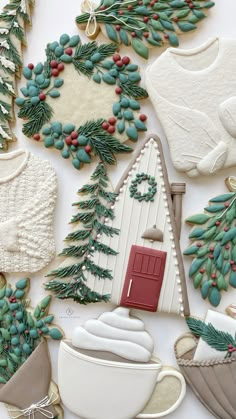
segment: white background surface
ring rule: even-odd
[[[18,142],[10,147],[10,151],[20,147],[25,147],[42,158],[51,160],[57,172],[58,178],[58,197],[55,220],[55,233],[58,253],[63,249],[63,241],[69,230],[68,224],[72,214],[71,204],[76,201],[76,192],[88,179],[96,164],[89,165],[81,171],[77,171],[73,168],[71,163],[61,158],[57,150],[48,150],[41,144],[25,138],[21,133],[21,121],[18,121],[15,128],[18,138]],[[37,62],[45,59],[44,50],[47,42],[58,40],[61,34],[66,32],[70,35],[77,34],[78,30],[73,20],[80,13],[80,0],[37,0],[33,16],[33,26],[27,34],[28,47],[24,55],[24,63]],[[177,172],[173,169],[169,156],[167,144],[150,102],[147,99],[143,105],[143,113],[148,114],[148,132],[158,134],[162,141],[170,182],[177,181],[186,182],[187,189],[183,204],[183,219],[193,214],[201,211],[211,197],[226,191],[224,180],[228,175],[235,175],[235,171],[231,169],[212,177],[200,178],[196,180],[191,180]],[[210,12],[208,17],[193,34],[184,35],[180,37],[180,47],[187,48],[198,46],[212,36],[236,37],[235,17],[236,9],[235,0],[216,0],[216,5]],[[176,365],[173,349],[174,343],[178,336],[187,331],[184,320],[173,316],[137,311],[132,312],[144,320],[147,329],[155,340],[155,354],[161,359],[164,364]],[[89,305],[84,307],[69,301],[59,301],[55,299],[51,306],[51,311],[55,316],[55,322],[63,328],[66,336],[70,338],[74,327],[83,323],[86,319],[96,317],[102,312],[112,309],[112,305],[106,304]],[[188,387],[186,397],[179,409],[169,416],[170,419],[209,419],[213,417],[198,400]],[[191,282],[188,278],[188,268],[191,258],[184,258],[190,306],[192,315],[203,317],[209,306],[208,302],[203,301],[198,290],[194,290]],[[46,294],[42,286],[45,281],[44,276],[55,266],[56,260],[50,266],[36,275],[31,275],[31,289],[30,296],[34,305]],[[110,172],[112,180],[115,187],[127,163],[129,157],[124,157]],[[226,306],[232,302],[236,303],[236,290],[230,289],[223,297],[218,310],[223,312]],[[144,72],[148,63],[128,49],[122,48],[121,53],[132,57],[134,62],[138,63],[142,69],[142,76],[145,80]],[[53,369],[53,378],[57,382],[57,361],[58,343],[52,342],[50,346]],[[183,224],[181,240],[182,251],[188,246],[188,236],[189,228]],[[149,63],[153,62],[157,56],[161,53],[161,49],[155,48],[150,55]],[[7,419],[8,415],[4,406],[0,404],[0,419]],[[23,275],[8,275],[7,278],[13,283]],[[76,417],[65,409],[65,419],[75,419]],[[71,316],[67,314],[68,307],[74,312]],[[86,42],[86,36],[81,32],[81,38]],[[0,0],[1,7],[7,0]]]

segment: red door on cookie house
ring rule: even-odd
[[[135,308],[150,311],[156,311],[161,290],[164,274],[166,259],[166,252],[156,250],[145,247],[133,245],[131,249],[126,276],[123,288],[120,305],[122,306]]]

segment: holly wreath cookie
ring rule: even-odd
[[[46,148],[56,148],[64,159],[71,159],[73,166],[77,169],[88,163],[97,155],[102,162],[109,164],[115,164],[117,153],[132,152],[131,148],[123,143],[129,139],[136,142],[141,132],[147,130],[145,122],[148,117],[141,112],[140,99],[148,97],[147,92],[139,85],[141,80],[137,65],[131,62],[130,57],[118,55],[116,44],[103,44],[98,46],[94,41],[83,45],[78,35],[70,36],[64,33],[60,39],[47,45],[45,63],[31,64],[23,68],[23,74],[26,80],[26,84],[21,90],[22,96],[15,100],[20,109],[17,115],[27,121],[23,123],[23,133],[37,141],[42,141]]]

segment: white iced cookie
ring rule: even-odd
[[[144,328],[144,324],[140,319],[129,316],[129,309],[120,307],[111,312],[105,312],[97,319],[91,319],[85,322],[84,326],[79,327],[74,330],[72,341],[73,346],[83,349],[111,352],[115,354],[131,361],[142,362],[148,362],[151,358],[154,346],[153,340]]]

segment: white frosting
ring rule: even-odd
[[[144,328],[144,324],[140,319],[129,316],[129,309],[120,307],[111,312],[104,312],[97,320],[93,319],[86,321],[84,325],[75,329],[72,338],[72,344],[76,347],[82,349],[104,351],[108,351],[132,361],[141,362],[148,362],[151,358],[154,346],[153,340]]]

